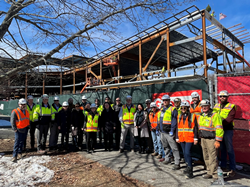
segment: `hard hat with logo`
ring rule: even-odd
[[[92,103],[90,107],[91,108],[97,108],[96,104],[94,103]]]
[[[32,99],[33,99],[33,96],[31,95],[30,94],[27,98],[27,100]]]
[[[210,101],[206,99],[207,100],[203,100],[200,102],[200,106],[206,106],[210,105]]]
[[[192,92],[191,95],[192,98],[200,97],[198,93],[196,92]]]
[[[181,105],[179,106],[183,107],[181,106],[186,107],[190,107],[190,106],[189,102],[185,101],[181,102]]]
[[[54,99],[54,101],[59,101],[59,97],[57,96],[55,96]]]
[[[49,96],[47,94],[43,94],[42,97],[42,99],[49,99]]]
[[[226,90],[222,90],[224,91],[220,91],[219,96],[228,96],[228,91]]]
[[[162,96],[162,100],[169,100],[170,98],[170,96],[166,94],[167,95]]]
[[[150,107],[152,107],[150,108],[157,107],[156,103],[155,102],[151,102]]]
[[[82,100],[86,100],[87,99],[85,95],[83,95],[82,98]]]
[[[18,101],[19,102],[17,103],[22,105],[23,104],[27,104],[26,100],[23,98],[22,98]]]
[[[66,101],[65,100],[62,104],[62,106],[69,106],[68,102]]]

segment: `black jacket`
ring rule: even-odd
[[[76,111],[78,110],[74,109],[73,108],[71,115],[71,123],[74,127],[78,127],[79,129],[83,128],[85,117],[84,113],[83,115],[83,110]]]
[[[111,133],[115,132],[114,131],[114,127],[116,127],[116,118],[114,110],[111,109],[111,107],[108,111],[105,109],[104,109],[100,118],[99,123],[101,127],[102,129],[103,127],[104,132]]]
[[[58,121],[57,119],[58,127],[59,125],[61,129],[60,132],[63,133],[67,133],[65,132],[69,131],[71,120],[71,111],[68,109],[65,111],[63,108],[60,112],[59,110],[58,117]]]
[[[55,113],[55,122],[57,122],[58,117],[58,113]],[[52,106],[56,111],[55,103],[53,103]],[[59,108],[62,107],[62,106],[59,102]],[[57,111],[58,111],[58,110],[57,109]]]

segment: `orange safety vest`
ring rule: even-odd
[[[149,119],[152,129],[156,129],[157,126],[158,114],[160,110],[157,110],[155,114],[154,113],[152,110],[149,114]]]
[[[195,107],[197,108],[193,108],[193,105],[195,104],[191,104],[190,111],[190,113],[193,113],[197,115],[200,115],[201,111],[202,112],[201,108],[200,103]]]
[[[195,114],[191,114],[191,120],[187,118],[185,120],[185,124],[183,121],[183,117],[182,115],[178,115],[178,119],[177,117],[178,123],[178,133],[179,141],[182,142],[193,143],[194,141],[194,134],[193,130],[194,132],[195,123],[194,123],[196,115]],[[190,126],[189,124],[190,122]]]
[[[21,108],[18,108],[13,110],[16,114],[18,119],[16,122],[15,121],[17,129],[22,129],[30,125],[29,113],[28,110],[25,110],[25,116],[24,113],[19,109]]]

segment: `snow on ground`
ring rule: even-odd
[[[54,171],[50,170],[46,167],[42,165],[39,164],[44,163],[51,161],[49,156],[34,156],[18,160],[17,163],[15,163],[11,162],[12,157],[8,157],[2,156],[0,154],[0,186],[8,187],[21,186],[33,186],[38,183],[47,183],[52,179],[54,175]]]
[[[5,120],[0,120],[0,126],[11,126],[11,123],[9,121]]]

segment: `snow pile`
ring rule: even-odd
[[[19,186],[33,186],[38,183],[47,183],[52,179],[54,175],[54,171],[50,170],[46,167],[38,164],[49,162],[51,157],[47,156],[34,156],[19,160],[15,163],[11,162],[12,157],[5,157],[0,155],[0,186],[10,187]]]

